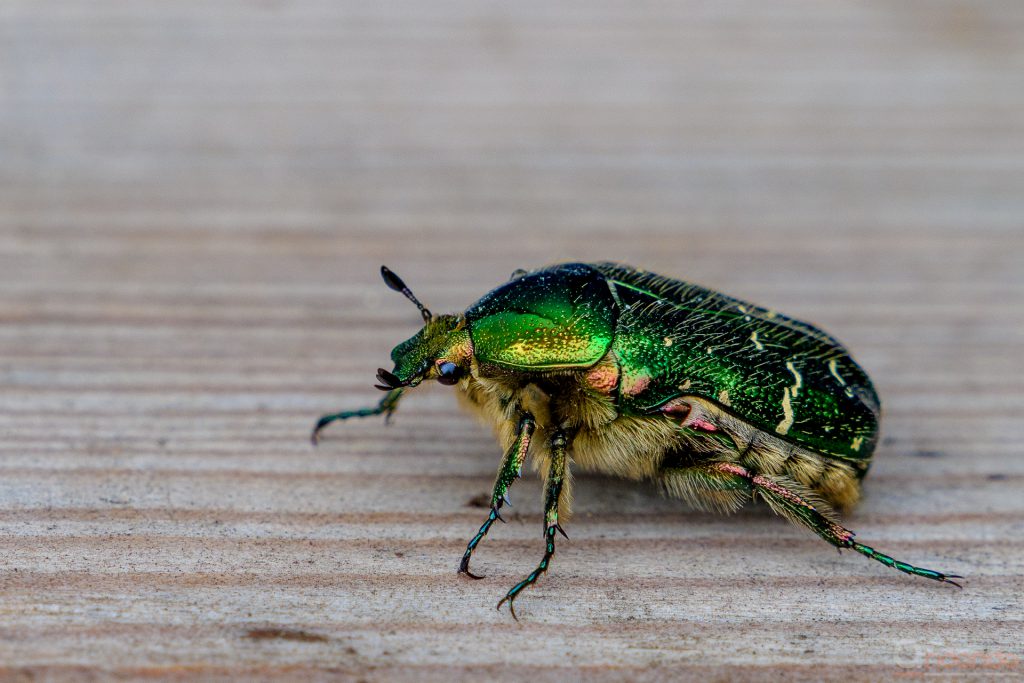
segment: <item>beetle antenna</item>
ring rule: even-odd
[[[374,386],[379,389],[385,391],[389,391],[410,385],[410,383],[401,381],[396,375],[380,367],[376,376],[380,384]]]
[[[392,290],[400,292],[408,299],[417,306],[423,318],[424,322],[429,322],[432,318],[432,314],[415,296],[407,286],[402,279],[392,271],[382,264],[381,269],[381,274],[387,286]]]

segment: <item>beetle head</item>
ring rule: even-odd
[[[395,347],[391,354],[395,369],[391,372],[382,368],[378,370],[377,378],[380,383],[377,388],[387,391],[400,387],[415,386],[426,379],[435,379],[444,384],[454,384],[469,374],[472,355],[472,345],[464,317],[460,315],[446,315],[434,316],[418,300],[399,277],[383,265],[381,269],[382,276],[389,287],[402,293],[419,308],[425,324],[417,334]]]

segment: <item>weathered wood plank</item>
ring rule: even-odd
[[[651,3],[343,2],[54,1],[0,3],[0,679],[146,678],[228,680],[836,680],[1023,675],[1024,510],[1024,4],[1010,0],[822,3],[805,0]],[[519,625],[492,607],[539,555],[539,482],[530,476],[512,493],[517,505],[477,554],[484,581],[460,580],[454,565],[484,513],[472,500],[488,490],[499,455],[487,430],[457,413],[452,396],[438,388],[409,399],[387,431],[377,420],[333,426],[317,450],[307,440],[318,413],[374,401],[373,372],[416,326],[416,312],[380,284],[375,268],[387,261],[437,310],[463,308],[514,269],[561,260],[613,258],[689,279],[819,322],[847,343],[876,379],[885,407],[882,445],[851,524],[865,541],[911,561],[968,575],[963,592],[913,579],[828,547],[755,507],[728,518],[692,512],[644,487],[580,473],[576,514],[550,574],[521,600]]]

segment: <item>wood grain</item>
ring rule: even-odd
[[[0,677],[7,679],[332,680],[860,680],[1023,677],[1024,495],[1024,4],[1011,0],[824,3],[807,0],[646,3],[229,1],[54,1],[0,4]],[[531,476],[513,489],[514,513],[482,545],[475,562],[483,582],[456,577],[457,559],[486,512],[471,502],[488,490],[500,456],[488,431],[461,414],[442,386],[407,399],[389,429],[374,419],[331,427],[317,450],[306,439],[319,413],[374,402],[373,375],[393,345],[416,330],[416,311],[379,283],[378,264],[392,265],[433,310],[461,310],[515,269],[568,259],[616,259],[693,280],[819,323],[846,342],[875,379],[885,406],[884,435],[862,504],[847,520],[864,541],[910,562],[967,575],[964,591],[913,579],[829,547],[756,507],[727,518],[692,512],[644,487],[577,473],[577,511],[549,575],[519,601],[520,624],[493,610],[497,599],[540,558],[540,484]]]

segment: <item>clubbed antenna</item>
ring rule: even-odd
[[[382,368],[378,368],[377,379],[381,384],[373,385],[377,388],[384,391],[390,391],[402,387],[409,386],[409,382],[403,382],[394,374]]]
[[[393,290],[401,292],[404,296],[417,306],[423,318],[424,322],[430,322],[432,315],[430,311],[420,302],[406,285],[397,275],[385,266],[381,265],[381,275],[388,287]]]

